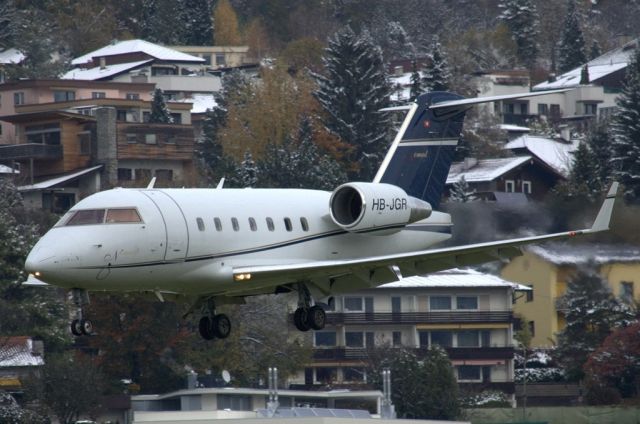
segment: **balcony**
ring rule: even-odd
[[[483,360],[506,359],[513,359],[515,350],[513,346],[503,346],[501,347],[449,347],[445,348],[451,360]],[[367,359],[369,355],[366,348],[353,348],[337,347],[335,348],[316,348],[313,352],[313,359],[319,361],[325,361],[362,360]],[[410,349],[419,356],[425,355],[428,349],[424,348],[414,348]]]
[[[412,324],[437,323],[511,323],[513,319],[513,315],[511,311],[439,311],[437,312],[413,312],[391,313],[392,312],[337,313],[327,312],[327,325],[353,324]]]
[[[5,160],[26,160],[28,159],[55,160],[63,158],[63,150],[61,145],[50,145],[34,143],[26,143],[24,144],[17,144],[4,146],[0,146],[0,159]]]
[[[540,118],[538,115],[528,114],[523,114],[503,113],[502,118],[503,116],[503,123],[505,124],[523,126],[527,126],[530,121]]]

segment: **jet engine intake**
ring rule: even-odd
[[[387,234],[399,231],[406,225],[429,217],[432,211],[430,204],[424,201],[410,196],[402,189],[394,185],[379,183],[348,183],[340,186],[332,193],[330,200],[330,209],[331,217],[335,224],[350,232],[362,232],[377,231],[372,234]]]

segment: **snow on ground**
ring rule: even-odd
[[[195,94],[191,96],[193,97],[178,100],[174,100],[171,102],[177,102],[192,103],[193,105],[191,110],[191,114],[205,113],[208,109],[212,109],[218,106],[216,100],[212,94]]]

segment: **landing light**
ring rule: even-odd
[[[234,280],[237,281],[241,281],[250,280],[251,278],[251,274],[249,273],[240,273],[242,274],[238,274],[234,275]]]
[[[41,275],[42,274],[38,271],[36,271],[35,273],[34,271],[34,276],[36,277],[40,277]]]

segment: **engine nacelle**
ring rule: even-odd
[[[373,234],[387,234],[399,231],[406,225],[429,217],[432,211],[430,204],[424,201],[410,196],[402,189],[394,185],[378,183],[346,183],[335,189],[330,198],[330,210],[333,221],[342,228],[350,232],[365,232],[376,230]]]

